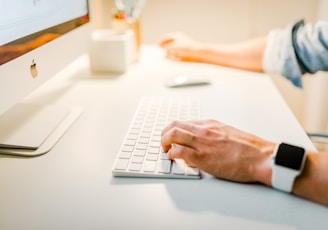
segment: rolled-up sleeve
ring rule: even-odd
[[[318,71],[328,71],[328,22],[324,21],[320,21],[314,24],[304,24],[304,21],[302,20],[281,30],[271,30],[268,37],[268,42],[264,53],[263,64],[263,68],[265,72],[270,72],[277,73],[284,76],[292,82],[296,87],[302,87],[302,75],[306,73],[314,73]]]

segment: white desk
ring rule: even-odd
[[[73,63],[29,99],[34,102],[67,105],[75,104],[84,106],[84,112],[50,152],[40,157],[32,158],[0,157],[0,230],[27,229],[62,229],[232,229],[321,229],[327,226],[328,208],[260,185],[234,183],[216,179],[204,174],[204,178],[200,180],[139,179],[113,178],[111,174],[112,164],[141,95],[161,95],[186,94],[201,98],[203,102],[203,118],[214,118],[275,141],[283,140],[313,149],[312,145],[269,78],[265,75],[202,64],[179,63],[166,60],[158,48],[143,46],[141,61],[130,68],[127,73],[120,76],[90,75],[87,56],[83,56]],[[178,72],[198,72],[207,74],[212,80],[212,85],[177,89],[169,89],[164,86],[165,79]]]

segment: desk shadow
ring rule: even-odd
[[[153,184],[160,183],[165,185],[169,195],[177,209],[187,212],[200,213],[212,213],[227,216],[234,217],[273,224],[278,226],[288,226],[297,229],[312,229],[320,223],[324,223],[328,215],[328,209],[323,206],[273,189],[259,184],[244,184],[221,180],[207,175],[203,179],[199,180],[161,179],[132,179],[112,178],[110,183],[114,185],[131,184]]]
[[[84,81],[103,81],[101,80],[110,81],[114,81],[118,79],[123,77],[124,73],[106,72],[93,72],[89,69],[85,67],[78,70],[77,70],[73,73],[71,75],[69,79],[71,82]]]
[[[187,194],[185,191],[186,184],[182,183],[167,183],[166,187],[173,201],[179,209],[189,212],[212,212],[227,216],[233,216],[241,218],[280,225],[294,226],[297,229],[311,229],[319,223],[323,223],[327,216],[328,212],[327,208],[309,201],[280,192],[259,184],[243,184],[220,180],[212,177],[202,181],[201,183],[191,183]]]

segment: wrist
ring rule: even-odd
[[[255,174],[256,181],[260,183],[264,184],[268,186],[271,186],[272,168],[272,154],[274,151],[276,144],[271,142],[268,142],[260,148],[260,152],[261,158],[256,167]]]

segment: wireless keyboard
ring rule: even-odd
[[[200,101],[189,98],[176,98],[148,97],[143,97],[140,101],[125,138],[115,160],[112,170],[113,176],[120,177],[145,177],[168,178],[199,179],[201,175],[199,169],[186,165],[182,159],[169,160],[166,153],[161,149],[161,133],[164,127],[173,120],[195,120],[200,118]]]

